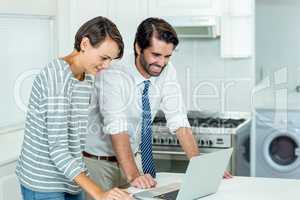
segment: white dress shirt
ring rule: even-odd
[[[125,132],[129,133],[132,152],[136,153],[139,149],[141,131],[142,113],[142,92],[144,88],[143,81],[147,80],[140,74],[134,63],[126,65],[114,65],[105,71],[98,74],[96,77],[95,87],[92,95],[89,119],[89,133],[86,142],[86,152],[100,156],[111,156],[115,155],[112,147],[110,135]],[[152,121],[158,109],[162,109],[165,114],[167,121],[167,126],[173,134],[179,127],[190,127],[187,117],[180,86],[177,80],[175,68],[169,63],[164,69],[160,76],[150,78],[149,98],[151,107]]]

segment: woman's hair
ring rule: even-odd
[[[176,32],[172,26],[169,23],[162,19],[158,18],[147,18],[138,26],[137,31],[135,36],[134,47],[135,56],[137,56],[137,53],[135,48],[135,44],[137,44],[141,49],[141,53],[145,49],[151,46],[151,41],[152,37],[154,37],[167,43],[172,43],[174,46],[174,48],[178,45],[179,41]]]
[[[114,23],[105,17],[99,16],[88,21],[81,26],[77,32],[75,36],[75,40],[74,47],[77,51],[81,51],[80,45],[82,40],[82,38],[87,37],[89,40],[92,46],[96,48],[96,47],[100,46],[103,41],[108,37],[112,39],[112,40],[116,42],[119,48],[119,53],[117,58],[121,58],[123,55],[124,49],[124,45],[122,37],[119,31]]]

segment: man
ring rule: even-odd
[[[113,66],[105,72],[97,77],[95,90],[92,100],[92,106],[89,121],[89,134],[87,140],[87,147],[84,154],[86,163],[92,178],[103,188],[108,189],[117,186],[122,186],[128,182],[133,186],[140,188],[149,188],[155,186],[155,168],[153,160],[151,141],[152,134],[151,125],[156,112],[160,108],[164,111],[167,121],[167,125],[171,132],[177,136],[183,149],[189,158],[199,154],[198,149],[189,124],[183,102],[180,88],[176,76],[176,72],[174,67],[169,62],[171,56],[178,43],[178,39],[175,31],[166,21],[156,18],[148,18],[139,25],[135,38],[134,44],[135,58],[132,58],[132,63],[125,66]]]

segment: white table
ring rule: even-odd
[[[300,199],[300,180],[283,179],[267,178],[245,177],[235,177],[231,179],[224,179],[221,184],[217,193],[206,197],[201,198],[201,200],[296,200]],[[167,184],[171,183],[175,181],[177,182],[182,178],[183,174],[162,173],[158,173],[157,176],[158,186]],[[134,192],[138,192],[139,190],[130,187],[129,191]]]

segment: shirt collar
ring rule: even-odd
[[[93,84],[95,80],[95,76],[91,74],[85,74],[85,80],[87,81],[91,84]]]
[[[147,79],[141,75],[141,74],[138,70],[135,64],[135,62],[134,62],[128,67],[130,68],[130,72],[134,79],[136,85],[140,85],[141,84],[146,80],[150,80],[150,82],[153,86],[155,83],[155,79],[156,81],[157,77],[152,77],[152,76],[148,79]]]

